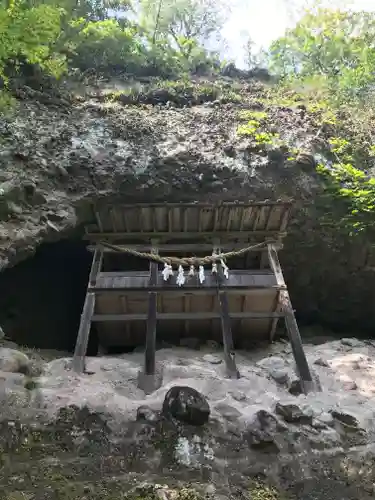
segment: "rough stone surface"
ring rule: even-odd
[[[90,375],[78,375],[70,370],[70,359],[63,358],[45,362],[42,376],[35,380],[35,387],[21,392],[15,387],[1,394],[0,442],[3,463],[0,484],[1,492],[18,490],[44,498],[36,488],[42,477],[54,482],[63,473],[66,488],[66,478],[78,476],[83,484],[92,486],[91,477],[120,484],[126,479],[127,487],[147,474],[147,479],[168,485],[167,478],[200,483],[205,489],[207,484],[215,484],[216,494],[229,496],[228,485],[245,486],[250,478],[265,478],[278,488],[286,489],[285,499],[348,500],[352,498],[371,499],[373,494],[375,447],[374,401],[375,347],[361,342],[358,347],[344,346],[339,340],[322,344],[307,344],[306,353],[310,363],[319,358],[328,360],[330,367],[314,365],[324,390],[320,392],[292,396],[286,387],[276,382],[262,366],[266,366],[272,356],[282,359],[286,369],[293,370],[294,360],[283,343],[275,343],[268,349],[237,353],[237,362],[243,377],[235,381],[225,378],[220,365],[209,364],[203,359],[209,352],[178,348],[158,350],[158,361],[164,368],[164,385],[148,396],[137,387],[137,374],[144,357],[139,353],[127,354],[120,357],[87,358],[87,368]],[[194,397],[207,401],[211,410],[208,422],[203,426],[196,426],[163,416],[163,401],[171,390],[177,395],[195,389]],[[349,391],[345,387],[349,377],[356,383],[357,388]],[[85,498],[83,494],[67,498]],[[25,478],[21,484],[14,478]]]
[[[23,353],[17,350],[4,347],[0,347],[0,371],[4,372],[23,373],[27,373],[30,368],[30,359]]]
[[[217,364],[221,364],[223,361],[222,357],[221,357],[218,355],[217,355],[208,354],[204,356],[204,361],[208,362],[206,363]]]
[[[372,328],[375,319],[372,259],[368,246],[358,238],[352,241],[337,233],[336,229],[321,225],[321,210],[319,202],[319,186],[315,172],[304,163],[290,164],[278,146],[264,147],[236,134],[241,109],[264,110],[282,139],[308,152],[314,152],[314,142],[319,126],[307,112],[301,119],[300,109],[264,104],[264,87],[256,82],[239,83],[230,80],[227,87],[236,86],[242,100],[238,103],[217,103],[211,107],[200,105],[178,108],[148,104],[129,106],[117,101],[106,100],[99,86],[92,90],[75,88],[72,96],[58,99],[54,96],[25,87],[16,92],[19,99],[16,115],[2,118],[0,126],[2,145],[0,160],[0,254],[1,267],[13,265],[31,255],[41,242],[57,240],[68,235],[83,222],[91,222],[92,212],[88,203],[106,199],[113,201],[126,198],[127,202],[162,201],[221,201],[275,199],[296,199],[296,205],[281,259],[295,309],[304,318],[337,326]],[[112,91],[108,82],[105,91]],[[149,103],[156,102],[156,93]]]
[[[174,386],[166,394],[163,404],[163,415],[170,418],[174,418],[182,422],[196,426],[203,425],[208,422],[210,412],[210,408],[205,397],[193,388],[185,386]]]

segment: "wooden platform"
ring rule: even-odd
[[[235,363],[233,349],[263,340],[272,341],[279,317],[285,318],[301,377],[307,387],[312,381],[277,254],[282,244],[292,206],[290,202],[264,202],[260,203],[229,203],[217,205],[198,204],[105,205],[93,207],[93,221],[86,228],[86,237],[94,254],[93,261],[76,349],[74,365],[78,371],[84,370],[84,361],[91,324],[95,323],[102,346],[146,345],[145,374],[152,375],[155,371],[155,349],[156,335],[162,335],[163,339],[176,343],[184,336],[198,336],[204,339],[214,339],[223,343],[224,355],[229,376],[240,376]],[[205,266],[206,281],[201,284],[196,276],[188,277],[185,269],[186,283],[181,287],[176,285],[176,275],[166,282],[162,277],[162,265],[148,259],[131,256],[129,252],[151,252],[162,257],[203,257],[214,252],[234,252],[254,245],[258,246],[228,260],[229,279],[224,278],[219,264],[219,274],[211,274],[211,265]],[[108,242],[116,247],[107,247]]]
[[[144,344],[145,340],[148,306],[143,289],[148,289],[149,281],[149,272],[139,272],[115,273],[100,273],[94,288],[96,295],[96,306],[92,321],[97,322],[97,328],[102,346]],[[222,340],[220,321],[220,307],[217,296],[217,285],[215,276],[207,274],[206,281],[201,286],[196,277],[188,279],[185,285],[179,289],[174,282],[164,282],[158,272],[159,280],[154,288],[157,292],[157,309],[158,331],[164,339],[177,343],[181,337],[189,337],[198,335],[203,339]],[[282,314],[273,312],[279,288],[273,273],[269,271],[232,271],[225,285],[231,314],[234,345],[238,348],[246,344],[247,339],[253,341],[270,340],[273,320]],[[125,328],[123,322],[130,322]]]

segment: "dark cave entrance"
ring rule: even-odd
[[[55,242],[42,244],[33,256],[15,266],[0,273],[0,324],[8,339],[19,345],[41,349],[57,350],[73,353],[79,327],[93,255],[87,248],[87,244],[78,237]],[[147,260],[128,256],[125,263],[123,258],[115,254],[109,259],[105,256],[106,269],[110,271],[123,270],[148,270],[149,264]],[[99,343],[95,323],[91,328],[87,355],[93,356],[98,354]],[[107,354],[116,354],[133,351],[139,345],[118,347],[114,345],[107,348]]]
[[[39,247],[34,256],[9,269],[0,274],[0,323],[7,337],[18,344],[43,349],[53,349],[71,352],[74,350],[91,265],[92,255],[86,248],[86,244],[77,238],[53,243],[43,244]],[[94,333],[90,341],[89,350],[91,354],[95,354],[97,350],[97,343]]]

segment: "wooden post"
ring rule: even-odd
[[[270,266],[276,277],[277,285],[286,287],[279,292],[280,307],[284,315],[287,330],[296,364],[305,394],[314,389],[314,384],[308,363],[305,355],[299,330],[294,313],[289,295],[283,275],[276,248],[274,244],[268,244],[268,254]]]
[[[157,292],[153,291],[148,291],[148,308],[147,327],[146,336],[145,359],[145,375],[154,375],[156,366],[155,358],[156,356],[156,334],[157,312]],[[158,273],[158,265],[155,261],[150,261],[150,274],[149,285],[152,287],[157,285]],[[153,243],[153,247],[151,253],[157,254],[158,252]]]
[[[221,264],[217,264],[217,293],[220,309],[220,314],[222,330],[225,364],[228,377],[237,379],[241,377],[236,366],[231,325],[229,310],[228,296],[224,288],[224,279],[223,270]],[[215,253],[219,253],[220,249],[218,247],[213,249]]]
[[[85,360],[89,338],[91,325],[91,319],[94,313],[95,305],[95,293],[90,290],[91,288],[95,286],[97,277],[101,269],[103,255],[102,251],[96,248],[89,277],[89,282],[80,322],[80,325],[77,337],[72,366],[77,373],[83,373],[85,369]]]
[[[148,293],[148,305],[147,324],[146,337],[145,356],[144,369],[139,372],[138,377],[138,386],[147,394],[149,394],[156,390],[162,385],[163,375],[162,370],[158,370],[156,366],[156,335],[157,313],[157,292],[151,289]],[[158,277],[158,265],[155,261],[150,261],[150,273],[149,284],[151,288],[157,285]],[[152,248],[151,253],[158,254],[158,250],[156,244],[156,240],[152,240]]]

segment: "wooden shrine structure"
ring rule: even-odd
[[[91,326],[94,322],[101,345],[145,344],[144,366],[140,373],[139,385],[148,393],[160,386],[162,378],[156,363],[156,338],[157,332],[177,341],[180,337],[200,335],[219,340],[223,345],[223,355],[228,376],[236,378],[240,376],[235,359],[234,348],[243,345],[243,341],[272,341],[280,318],[284,319],[304,392],[313,389],[313,381],[303,348],[300,335],[277,254],[281,248],[292,206],[291,202],[266,202],[255,203],[226,203],[214,204],[198,203],[114,205],[105,204],[92,207],[92,223],[86,226],[86,237],[93,252],[93,261],[74,354],[73,367],[77,372],[83,372]],[[197,273],[188,276],[189,269],[184,268],[186,280],[183,286],[178,286],[175,275],[165,281],[162,275],[163,265],[153,260],[152,256],[199,257],[210,256],[216,254],[231,252],[231,258],[225,261],[229,268],[229,278],[224,278],[222,265],[218,262],[217,272],[212,274],[212,264],[205,266],[205,281],[201,284]],[[150,258],[135,259],[138,253],[149,253]],[[139,267],[130,271],[133,265]]]

